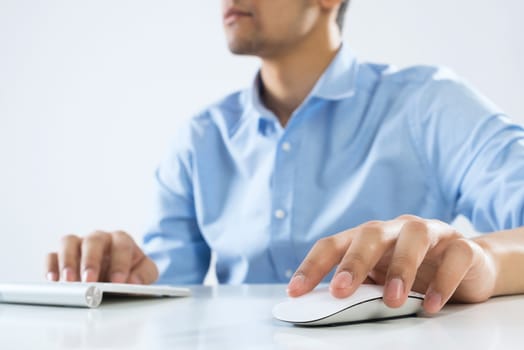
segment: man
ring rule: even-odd
[[[329,281],[333,296],[347,297],[362,283],[385,284],[384,301],[393,308],[403,304],[410,289],[425,293],[424,309],[437,313],[448,300],[477,303],[495,295],[524,292],[524,178],[524,129],[509,123],[501,111],[446,70],[428,67],[416,67],[399,71],[391,67],[359,63],[341,39],[341,25],[347,2],[340,0],[223,0],[224,25],[229,47],[235,54],[256,55],[263,61],[252,88],[231,95],[200,113],[180,132],[170,153],[158,168],[158,218],[144,240],[145,254],[127,234],[96,232],[84,238],[71,235],[64,238],[60,252],[48,255],[48,279],[147,283],[158,281],[166,283],[201,283],[209,266],[211,250],[217,254],[216,274],[220,283],[289,282],[288,293],[292,296],[304,295],[323,280]],[[447,224],[460,214],[467,216],[479,230],[492,232],[477,238],[466,239]]]

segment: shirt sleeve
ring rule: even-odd
[[[452,208],[454,216],[461,214],[468,218],[479,232],[488,232],[519,227],[524,225],[524,131],[522,127],[510,121],[500,109],[483,96],[450,74],[439,72],[421,91],[415,115],[417,119],[415,135],[419,135],[418,143],[428,164],[429,176],[434,177],[445,204]]]
[[[193,189],[191,176],[192,170],[191,145],[188,128],[181,131],[167,157],[161,162],[155,174],[156,186],[156,199],[153,224],[144,236],[143,241],[143,248],[147,255],[157,264],[160,274],[157,283],[168,284],[193,284],[202,283],[208,270],[210,262],[210,250],[201,233],[197,222],[193,197]]]

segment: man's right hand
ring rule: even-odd
[[[48,254],[47,259],[47,279],[51,281],[69,281],[126,283],[139,284],[150,284],[156,281],[158,277],[158,270],[155,264],[138,246],[130,235],[121,231],[109,233],[97,231],[85,237],[81,237],[74,235],[68,235],[62,238],[62,245],[60,251]]]

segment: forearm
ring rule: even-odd
[[[524,293],[524,227],[505,231],[497,232],[477,237],[474,240],[492,256],[495,270],[496,270],[496,281],[492,296],[500,295],[519,294]]]

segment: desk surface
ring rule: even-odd
[[[425,316],[369,323],[319,328],[296,327],[274,320],[270,314],[274,304],[285,299],[285,285],[251,285],[239,286],[193,287],[193,297],[175,299],[112,301],[105,303],[98,309],[84,309],[0,304],[0,349],[227,349],[390,349],[523,349],[524,296],[495,298],[483,304],[447,306],[440,314],[431,317]]]

